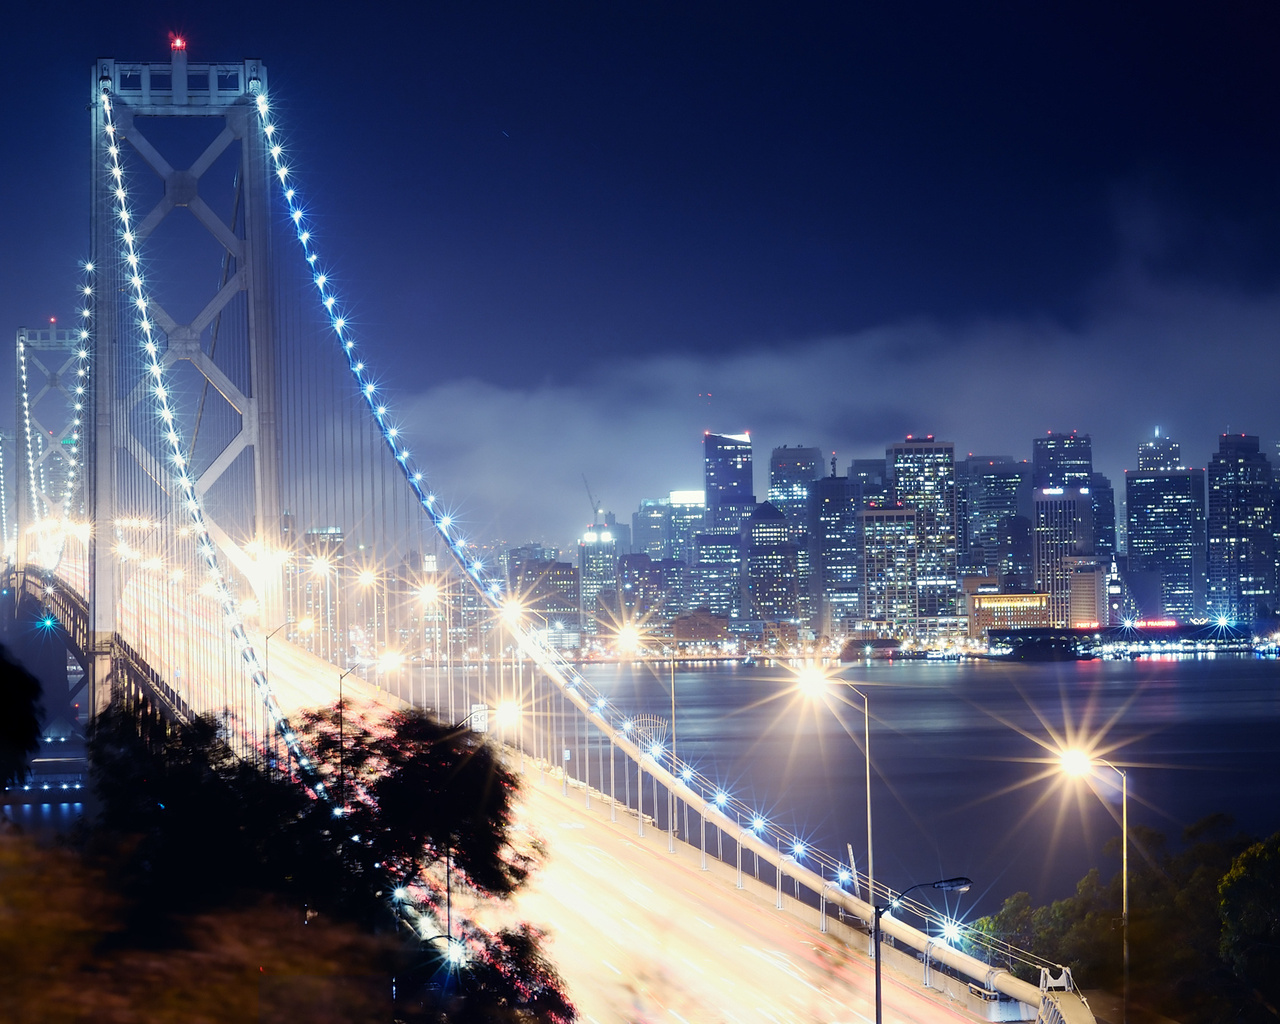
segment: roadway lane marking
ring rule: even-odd
[[[695,916],[695,920],[702,924],[706,927],[711,930],[716,930],[716,926],[707,921],[699,916]]]
[[[622,972],[611,963],[607,960],[601,959],[601,963],[603,964],[611,970],[617,975],[622,976]]]

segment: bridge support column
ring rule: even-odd
[[[112,634],[93,633],[87,654],[87,699],[88,720],[91,722],[111,704],[114,685],[114,638]]]

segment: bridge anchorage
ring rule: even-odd
[[[741,865],[744,852],[775,881],[781,905],[784,877],[820,935],[834,912],[863,940],[886,888],[864,889],[853,866],[815,850],[674,755],[664,719],[628,720],[549,643],[550,629],[510,591],[502,571],[462,534],[459,519],[429,487],[391,407],[394,380],[381,375],[318,247],[316,217],[299,184],[301,156],[285,140],[262,60],[198,64],[176,47],[165,64],[99,59],[91,78],[92,235],[74,328],[20,331],[17,514],[11,583],[20,609],[52,621],[87,679],[89,714],[119,700],[139,701],[174,719],[218,713],[240,755],[266,763],[309,764],[288,719],[299,710],[343,698],[370,715],[413,702],[455,722],[488,720],[487,710],[514,703],[524,724],[501,737],[590,801],[593,793],[617,820],[620,781],[638,832],[665,823],[670,854],[680,841],[709,862]],[[910,906],[925,930],[886,915],[882,930],[897,946],[884,954],[988,1020],[1090,1021],[1068,975],[1039,964],[1040,985],[1022,981],[997,963],[1017,963],[1023,954],[970,936],[982,959],[925,932],[942,926],[927,908]]]

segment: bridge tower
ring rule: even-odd
[[[181,427],[211,536],[221,555],[257,599],[264,620],[275,621],[282,612],[280,573],[263,572],[261,554],[279,549],[281,520],[276,386],[276,353],[269,250],[269,160],[255,122],[255,98],[267,85],[263,62],[189,63],[184,40],[174,39],[168,64],[99,59],[92,75],[92,262],[97,280],[92,369],[93,417],[87,424],[87,510],[94,524],[88,566],[91,711],[95,714],[109,702],[120,598],[131,571],[115,554],[121,522],[177,532],[186,514],[178,505],[170,462],[147,429],[155,418],[138,354],[142,339],[128,286],[133,270],[126,266],[108,147],[117,144],[129,174],[127,185],[134,216],[127,225],[144,256],[155,253],[154,264],[145,268],[151,321],[157,326],[164,370],[184,374],[197,412]],[[107,138],[103,93],[109,94],[115,141]],[[192,300],[200,282],[214,285]],[[213,199],[219,187],[229,193],[227,201]]]

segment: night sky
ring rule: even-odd
[[[1259,434],[1272,455],[1280,435],[1280,354],[1280,12],[1261,1],[1220,4],[953,3],[903,4],[447,3],[379,15],[374,4],[130,4],[124,13],[89,4],[52,4],[6,16],[5,245],[0,315],[8,330],[69,316],[88,231],[89,95],[95,57],[167,61],[169,32],[186,34],[192,61],[261,58],[320,244],[379,369],[396,380],[415,452],[477,536],[568,545],[589,516],[582,475],[606,507],[628,517],[641,497],[701,486],[701,432],[750,430],[756,442],[757,493],[764,498],[769,448],[786,443],[834,449],[841,469],[908,433],[935,433],[968,452],[1029,457],[1032,437],[1048,429],[1091,432],[1098,466],[1116,480],[1155,425],[1182,441],[1186,460],[1204,466],[1225,429]]]

